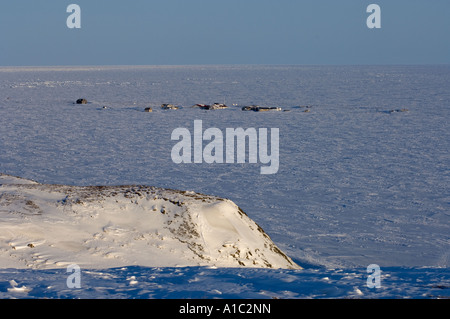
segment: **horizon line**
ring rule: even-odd
[[[161,67],[165,68],[170,67],[208,67],[227,66],[231,67],[244,66],[286,66],[284,67],[309,66],[313,67],[316,66],[450,66],[450,63],[418,63],[414,64],[408,63],[375,63],[371,64],[367,63],[343,64],[306,64],[285,63],[287,64],[276,63],[272,64],[268,63],[220,63],[216,64],[210,63],[204,64],[81,64],[69,65],[71,64],[63,65],[64,64],[58,65],[0,65],[0,69],[25,69],[33,68],[37,69],[64,68],[122,68],[152,68]]]

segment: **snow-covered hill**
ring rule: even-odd
[[[297,265],[276,246],[265,232],[236,205],[230,200],[188,191],[181,191],[144,186],[102,186],[80,187],[57,185],[47,185],[16,177],[0,174],[0,267],[44,269],[66,267],[73,263],[85,268],[104,268],[135,265],[151,267],[198,266],[277,268],[300,269]]]

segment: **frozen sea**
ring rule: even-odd
[[[232,270],[222,269],[216,277],[206,269],[184,269],[188,276],[207,280],[209,291],[225,291],[234,284],[242,288],[242,297],[378,297],[374,291],[362,291],[367,274],[364,269],[371,263],[392,271],[393,284],[404,290],[393,293],[388,289],[380,297],[416,297],[449,295],[450,239],[450,130],[450,66],[209,66],[28,67],[0,69],[0,172],[46,183],[76,185],[117,185],[140,184],[199,192],[231,199],[262,227],[282,250],[304,268],[304,272],[246,270],[245,276]],[[193,132],[194,120],[202,120],[203,128],[217,128],[225,132],[226,128],[280,128],[280,164],[277,174],[260,175],[261,163],[227,164],[175,164],[171,158],[171,151],[176,142],[171,140],[172,130],[184,127]],[[166,289],[162,282],[155,286],[144,285],[145,294],[120,288],[114,297],[162,297],[217,296],[210,293],[192,293],[191,286],[177,280],[177,270],[142,269],[142,273],[174,275],[172,279],[183,287]],[[1,270],[0,275],[0,295],[10,287],[8,274],[15,274],[17,284],[33,276],[25,271]],[[282,107],[282,112],[243,112],[240,107],[253,104]],[[99,289],[69,294],[52,292],[53,297],[102,297]],[[272,278],[267,287],[247,288],[237,285],[245,277],[254,284],[263,278]],[[203,110],[190,107],[196,103],[211,104],[216,102],[228,104],[229,108],[221,110]],[[308,287],[318,287],[309,278],[332,280],[322,294]],[[109,288],[123,270],[113,269],[107,274]],[[162,103],[180,105],[179,110],[161,110]],[[35,297],[42,297],[43,283],[35,284]],[[73,103],[79,98],[86,98],[89,104],[81,105]],[[426,283],[417,288],[402,282],[419,282]],[[41,281],[54,277],[48,272],[42,272]],[[221,296],[239,297],[236,289]],[[144,112],[145,107],[153,107],[153,113]],[[211,278],[228,282],[222,285]],[[263,294],[272,288],[273,294]],[[426,289],[438,289],[436,294]]]

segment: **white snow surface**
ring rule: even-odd
[[[0,297],[202,297],[323,298],[332,297],[444,297],[449,295],[450,231],[449,215],[450,150],[450,66],[143,66],[87,67],[0,68],[0,172],[2,176],[1,210]],[[171,132],[183,126],[192,132],[194,120],[203,120],[203,128],[280,128],[280,166],[277,175],[260,175],[260,164],[174,164],[170,156],[173,144]],[[265,269],[252,267],[241,249],[255,250],[267,238],[261,232],[248,230],[254,222],[261,226],[278,248],[304,269]],[[67,256],[73,256],[82,266],[85,289],[71,290],[65,286]],[[189,218],[196,219],[192,225],[204,238],[189,242],[176,237],[165,224],[189,222]],[[368,289],[366,266],[377,263],[382,271],[382,289]],[[186,207],[152,197],[156,191],[164,198],[201,194],[211,202],[201,202],[191,197]],[[247,105],[278,106],[283,112],[242,112],[241,107]],[[202,110],[190,107],[198,103],[210,104],[218,102],[231,107],[220,110]],[[159,265],[150,265],[142,247],[161,257]],[[125,197],[134,186],[119,185],[140,185],[150,193]],[[254,261],[262,266],[272,250],[268,249]],[[162,103],[178,104],[179,110],[161,110]],[[159,219],[154,226],[138,222],[144,217]],[[87,98],[88,105],[73,104],[79,98]],[[161,213],[163,201],[169,209],[171,216]],[[194,215],[192,207],[201,208],[202,214]],[[249,216],[241,219],[238,206]],[[116,189],[117,196],[103,196]],[[145,107],[153,107],[153,113],[144,112]],[[170,247],[175,254],[164,254]],[[59,238],[66,231],[66,241]]]
[[[58,185],[44,185],[21,179],[16,183],[13,177],[0,174],[0,263],[3,267],[43,269],[66,267],[75,264],[84,269],[103,268],[135,265],[151,267],[200,266],[277,268],[300,269],[297,265],[276,247],[267,234],[231,201],[201,194],[142,186],[79,187]]]

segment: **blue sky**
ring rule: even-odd
[[[16,0],[0,2],[0,66],[26,65],[169,65],[205,64],[450,64],[450,1],[445,0],[268,0],[95,0]],[[367,17],[366,8],[371,2],[381,6],[381,29],[369,29],[366,24]],[[81,8],[81,29],[69,29],[66,24],[68,4],[78,4]]]

